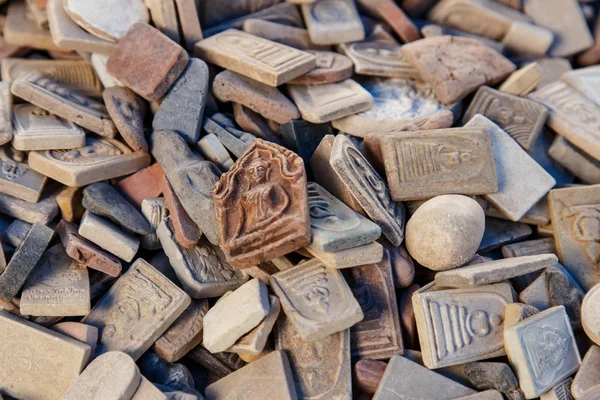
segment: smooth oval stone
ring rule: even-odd
[[[103,182],[98,182],[86,187],[83,192],[83,198],[82,205],[91,213],[108,218],[121,226],[141,235],[146,235],[152,233],[147,221],[114,187]]]
[[[61,399],[64,400],[79,400],[83,399],[94,400],[128,400],[132,398],[136,391],[139,385],[141,377],[140,373],[133,359],[125,353],[119,352],[109,352],[100,356],[90,363]]]
[[[581,317],[584,330],[587,335],[592,341],[598,345],[600,345],[600,283],[591,289],[585,296],[583,301]]]
[[[406,247],[411,256],[420,264],[432,270],[439,271],[451,269],[464,265],[474,257],[483,237],[485,226],[485,216],[483,210],[476,201],[466,196],[454,195],[442,195],[429,200],[419,207],[408,222],[406,228]]]

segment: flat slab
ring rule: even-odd
[[[547,123],[549,127],[597,160],[600,160],[600,144],[599,146],[600,135],[593,127],[593,122],[600,120],[600,107],[577,90],[565,82],[555,82],[529,94],[528,97],[543,104],[549,109],[550,113]],[[573,107],[581,109],[581,113],[572,113]]]
[[[250,147],[255,138],[255,136],[249,133],[239,130],[235,124],[226,116],[220,113],[214,115],[210,118],[205,116],[203,129],[208,133],[216,135],[224,147],[236,157],[241,157],[244,152]]]
[[[387,249],[381,262],[357,267],[350,269],[345,273],[345,277],[355,297],[361,300],[360,304],[365,318],[350,328],[351,338],[351,352],[353,359],[371,359],[376,360],[389,358],[404,353],[404,346],[395,290],[394,285],[391,258]]]
[[[311,246],[320,250],[330,252],[344,250],[368,244],[379,238],[382,230],[375,224],[351,209],[316,183],[308,182],[308,197],[311,226]]]
[[[85,146],[85,135],[83,130],[73,123],[56,116],[43,109],[31,104],[22,104],[14,107],[13,114],[13,121],[15,126],[14,137],[12,143],[14,148],[21,151],[42,150],[65,149],[73,149]]]
[[[323,251],[310,244],[305,247],[306,251],[312,255],[324,265],[329,268],[339,269],[348,268],[380,262],[383,256],[383,246],[375,241],[368,244],[363,245],[348,249],[331,252]]]
[[[209,72],[207,64],[202,60],[193,58],[189,62],[182,74],[165,95],[158,110],[155,115],[152,124],[153,129],[158,130],[165,129],[176,130],[189,143],[196,144],[200,138],[200,133],[202,126],[206,98],[209,90]]]
[[[91,400],[121,399],[130,398],[134,395],[139,385],[142,377],[138,368],[134,360],[125,353],[115,351],[103,354],[92,361],[81,374],[61,399],[64,400],[77,400],[85,398]]]
[[[188,63],[189,57],[187,53],[183,48],[163,34],[157,29],[145,23],[138,22],[133,25],[121,39],[110,54],[107,63],[107,70],[109,74],[120,81],[132,90],[150,102],[164,95],[183,72]]]
[[[299,109],[303,119],[313,123],[324,123],[335,120],[370,109],[373,105],[374,100],[371,94],[355,81],[350,78],[345,81],[320,85],[289,85],[288,88],[290,95]]]
[[[502,247],[502,253],[504,258],[517,257],[549,253],[555,253],[554,238],[544,238],[542,239],[530,240],[506,245]]]
[[[253,279],[242,286],[229,295],[223,298],[208,311],[204,318],[203,346],[213,353],[225,351],[234,344],[241,337],[253,329],[268,315],[270,308],[269,298],[266,285],[260,280]]]
[[[84,316],[88,314],[91,308],[90,303],[90,288],[87,268],[69,257],[60,242],[47,250],[42,257],[36,268],[29,277],[23,288],[23,292],[20,299],[20,306],[21,314],[33,316]]]
[[[404,238],[404,229],[405,211],[403,203],[396,203],[392,201],[389,190],[381,177],[348,138],[342,135],[337,135],[334,139],[329,162],[333,170],[346,188],[356,200],[373,222],[377,224],[390,242],[396,246],[400,245]]]
[[[271,397],[283,400],[292,400],[297,398],[294,391],[293,379],[289,361],[284,351],[277,350],[264,357],[234,372],[212,384],[207,387],[205,393],[207,400],[219,400],[228,398],[235,396],[245,399],[258,399]]]
[[[43,190],[46,185],[47,180],[46,176],[30,168],[25,160],[22,159],[18,151],[16,151],[10,146],[5,146],[0,148],[0,193],[8,195],[32,203],[37,203],[40,199]]]
[[[141,209],[141,213],[148,222],[150,227],[151,233],[142,236],[140,242],[141,242],[140,246],[145,249],[152,250],[157,250],[163,248],[156,232],[159,225],[167,215],[166,201],[164,197],[159,197],[157,198],[149,198],[142,201]]]
[[[550,210],[556,248],[559,257],[562,263],[587,292],[589,290],[600,281],[600,273],[597,267],[596,241],[592,238],[598,230],[592,226],[597,222],[597,212],[600,201],[600,185],[551,190],[549,197]]]
[[[148,223],[138,210],[123,197],[114,186],[104,182],[97,182],[86,187],[83,191],[83,195],[82,204],[85,209],[94,214],[108,219],[126,229],[141,235],[146,235],[151,233],[151,229]]]
[[[491,140],[486,129],[481,127],[463,127],[426,131],[404,132],[400,135],[381,135],[380,145],[392,201],[418,200],[444,194],[484,194],[495,193],[498,189],[498,181]]]
[[[294,391],[299,399],[318,398],[329,399],[352,400],[351,344],[349,328],[314,341],[306,341],[301,337],[288,316],[282,314],[278,319],[275,332],[275,348],[285,352],[291,361],[290,365],[293,377]]]
[[[219,180],[220,170],[212,163],[207,161],[191,150],[183,138],[176,131],[153,131],[150,138],[150,151],[160,164],[169,183],[186,212],[193,221],[201,230],[212,244],[220,244],[219,232],[216,213],[212,193],[214,184]]]
[[[120,351],[124,352],[136,360],[149,349],[152,345],[185,310],[191,302],[189,296],[153,267],[142,259],[137,259],[96,305],[91,312],[82,322],[96,327],[100,330],[99,344],[97,348],[97,356],[112,351]],[[127,310],[138,310],[134,318]]]
[[[249,280],[249,275],[242,270],[233,267],[225,261],[225,256],[220,248],[203,241],[188,249],[180,245],[176,239],[171,217],[167,217],[159,225],[157,233],[163,248],[175,272],[185,291],[193,298],[208,298],[221,296],[228,291],[236,289]]]
[[[554,43],[548,54],[554,57],[568,57],[589,48],[594,44],[594,40],[588,27],[583,13],[577,1],[575,0],[533,0],[524,2],[524,12],[533,19],[534,24],[550,29],[554,34]]]
[[[103,250],[98,246],[79,235],[77,226],[63,220],[58,223],[57,232],[68,255],[76,261],[87,267],[100,271],[110,276],[116,277],[120,275],[121,271],[121,263],[119,259],[111,254]]]
[[[242,105],[259,114],[266,119],[272,120],[280,124],[284,124],[292,120],[300,118],[300,113],[295,104],[291,101],[278,89],[226,69],[215,77],[212,89],[215,97],[222,102],[231,102]],[[240,120],[237,116],[235,120]]]
[[[66,11],[70,18],[87,31],[100,38],[110,41],[117,41],[122,38],[130,27],[137,22],[149,23],[149,13],[143,1],[141,0],[132,0],[124,2],[120,0],[108,0],[103,3],[103,12],[98,13],[98,6],[96,2],[92,0],[66,0],[63,4]]]
[[[513,302],[512,287],[507,283],[446,290],[429,290],[433,284],[427,285],[413,295],[412,300],[423,357],[424,365],[432,369],[456,365],[504,355],[503,327],[504,311],[505,306]],[[443,336],[445,341],[435,340]]]
[[[195,44],[193,53],[205,61],[238,73],[270,86],[276,87],[310,71],[316,67],[316,57],[309,53],[240,31],[231,29],[200,41]]]
[[[2,311],[0,311],[0,334],[3,338],[0,347],[0,364],[13,366],[9,368],[5,368],[0,376],[0,390],[4,393],[17,398],[24,398],[42,400],[55,400],[60,398],[76,380],[78,376],[87,363],[90,356],[90,347],[78,341]],[[30,363],[20,364],[13,361],[29,359]]]
[[[290,81],[287,83],[294,84],[322,84],[342,81],[351,77],[353,73],[353,65],[352,60],[345,56],[336,52],[316,50],[306,50],[307,53],[313,54],[316,58],[317,67],[309,72]],[[294,27],[294,38],[297,38],[297,32]],[[281,25],[272,24],[279,30]],[[307,32],[303,30],[299,32]]]
[[[117,130],[104,105],[90,98],[77,94],[68,88],[38,73],[32,72],[21,76],[11,85],[11,91],[14,95],[69,121],[73,122],[102,136],[112,138],[116,136]]]
[[[507,354],[519,380],[520,387],[527,398],[535,398],[549,390],[561,381],[574,373],[580,367],[581,359],[570,322],[563,306],[558,306],[539,313],[524,320],[506,329],[504,333]]]
[[[584,68],[580,68],[565,73],[561,76],[561,80],[567,83],[580,92],[585,95],[588,99],[592,100],[595,104],[600,106],[600,91],[595,87],[600,77],[600,69],[597,65]]]
[[[316,44],[325,45],[329,45],[363,40],[365,36],[365,32],[355,5],[353,1],[349,0],[325,0],[327,1],[312,2],[308,4],[302,4],[301,9],[309,34],[311,41]]]
[[[268,339],[277,320],[281,310],[280,301],[276,296],[269,295],[269,299],[270,307],[269,312],[265,318],[253,329],[239,339],[237,342],[225,351],[230,352],[234,352],[240,355],[257,356],[261,354],[265,348]]]
[[[162,358],[169,362],[175,362],[182,358],[191,350],[197,346],[202,342],[203,326],[203,319],[209,308],[208,300],[203,299],[201,300],[192,300],[191,304],[181,315],[153,345],[153,350]]]
[[[524,96],[536,89],[541,81],[542,73],[542,69],[535,61],[529,64],[512,73],[499,87],[499,91],[519,96]]]
[[[463,116],[463,123],[467,123],[475,114],[482,114],[496,124],[513,138],[526,150],[530,149],[540,134],[549,115],[546,107],[534,101],[524,98],[496,90],[486,86],[482,86],[477,92],[467,111]]]
[[[148,146],[144,134],[144,118],[148,108],[145,101],[131,90],[125,87],[121,84],[106,88],[102,96],[109,114],[116,126],[121,136],[124,140],[133,150],[143,152],[148,152]]]
[[[600,363],[600,347],[592,345],[586,353],[578,370],[575,376],[571,381],[570,391],[576,399],[582,398],[584,394],[595,386],[600,385],[600,375],[599,371]]]
[[[14,218],[20,219],[29,223],[38,223],[46,225],[58,215],[59,209],[56,199],[57,194],[56,192],[52,192],[42,197],[37,203],[32,203],[4,194],[0,194],[0,212]]]
[[[496,51],[473,39],[450,36],[441,36],[419,40],[402,46],[402,52],[408,60],[419,72],[422,79],[432,85],[437,98],[443,103],[448,104],[462,99],[482,85],[487,84],[491,85],[501,82],[516,69],[515,65]]]
[[[85,146],[72,150],[55,150],[35,151],[30,153],[28,161],[31,168],[43,174],[68,186],[79,187],[93,183],[133,173],[148,166],[151,158],[148,153],[132,152],[130,148],[118,140],[97,137],[87,136]]]
[[[52,42],[63,50],[71,50],[106,54],[110,53],[115,46],[114,42],[101,39],[87,32],[69,17],[63,5],[63,0],[49,0],[47,6],[47,11]]]
[[[13,58],[4,58],[1,63],[2,67],[2,81],[11,83],[21,76],[30,72],[36,72],[47,77],[56,82],[63,85],[69,89],[86,96],[92,96],[97,97],[101,96],[103,88],[100,80],[89,62],[84,60],[56,60]]]
[[[132,261],[139,248],[140,242],[138,237],[126,233],[110,222],[96,215],[86,211],[82,217],[78,232],[81,236],[123,260],[128,262]]]
[[[5,144],[12,140],[13,135],[12,118],[12,95],[10,91],[10,84],[3,81],[0,85],[0,145]]]
[[[307,341],[319,340],[334,333],[339,332],[352,326],[364,318],[364,314],[339,270],[327,268],[317,260],[311,260],[302,263],[292,268],[271,275],[269,282],[272,290],[280,299],[283,310],[294,325],[302,338]],[[319,293],[319,301],[312,301],[307,294],[312,292]]]
[[[410,396],[411,399],[420,400],[436,399],[443,400],[449,400],[474,394],[474,390],[468,388],[401,356],[395,355],[389,362],[382,379],[372,400],[395,400],[404,396]]]
[[[321,139],[310,160],[310,166],[314,176],[315,181],[338,199],[355,211],[364,216],[367,215],[361,206],[335,171],[330,162],[335,138],[334,134],[327,134]]]
[[[162,182],[164,178],[164,174],[160,164],[155,163],[150,166],[139,171],[121,180],[115,185],[128,201],[129,201],[140,209],[144,199],[160,197],[162,190]]]
[[[492,143],[492,148],[497,171],[499,192],[484,195],[485,199],[491,203],[510,220],[517,221],[523,217],[556,183],[555,179],[549,174],[519,146],[517,142],[498,126],[482,115],[478,114],[471,119],[465,126],[470,127],[486,127]]]
[[[461,287],[477,285],[483,285],[501,282],[513,278],[553,266],[558,262],[558,258],[553,254],[543,254],[537,255],[507,258],[459,268],[447,271],[443,271],[436,274],[435,279],[436,284],[443,287]]]
[[[578,178],[584,183],[589,184],[595,184],[600,183],[600,161],[594,158],[582,150],[573,145],[565,138],[557,135],[554,140],[548,151],[548,155],[559,165]]]
[[[9,46],[28,47],[45,50],[62,51],[53,41],[52,37],[47,29],[39,27],[37,23],[33,18],[29,18],[28,8],[25,1],[10,2],[8,8],[3,31],[3,41]]]

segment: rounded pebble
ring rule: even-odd
[[[420,264],[432,270],[441,271],[455,268],[464,265],[474,257],[483,237],[485,226],[485,216],[483,210],[476,201],[466,196],[454,195],[442,195],[429,200],[419,207],[408,222],[406,228],[406,247],[410,255]]]
[[[583,327],[585,332],[590,339],[598,345],[600,345],[600,284],[596,284],[585,296],[582,304],[581,313],[581,318]]]

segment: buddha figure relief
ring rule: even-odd
[[[229,263],[239,268],[246,268],[282,255],[308,244],[310,237],[310,231],[306,174],[303,161],[298,155],[278,145],[257,139],[237,161],[215,186],[213,194],[223,249]]]

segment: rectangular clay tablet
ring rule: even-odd
[[[530,149],[537,139],[543,128],[548,116],[548,112],[545,106],[531,100],[499,91],[483,85],[477,92],[467,111],[463,117],[463,122],[466,123],[476,114],[482,114],[498,125],[514,139],[525,149]]]
[[[558,260],[554,254],[543,254],[519,257],[513,257],[490,261],[438,273],[435,277],[436,284],[445,287],[468,287],[476,285],[485,285],[493,283],[501,282],[508,279],[517,277],[550,267],[554,266]]]
[[[89,325],[96,326],[99,330],[99,344],[96,351],[97,356],[110,351],[121,351],[126,353],[136,360],[157,340],[191,303],[190,297],[143,259],[138,259],[97,304],[83,322]]]
[[[269,280],[271,288],[280,299],[283,310],[293,324],[301,337],[306,341],[314,341],[349,328],[364,318],[363,313],[340,271],[325,267],[317,260],[311,260],[299,264],[295,267],[272,275]],[[320,301],[313,301],[311,297],[304,294],[309,292],[319,293]]]
[[[566,188],[551,191],[549,197],[550,209],[556,247],[561,262],[582,286],[585,290],[589,290],[600,281],[600,274],[597,255],[594,251],[599,244],[594,239],[598,233],[597,225],[598,221],[598,210],[600,206],[600,184],[591,186]]]
[[[405,398],[410,399],[427,400],[431,399],[442,400],[456,399],[457,397],[470,395],[476,392],[441,375],[403,357],[399,356],[393,356],[386,369],[382,379],[372,400],[395,400]]]
[[[306,341],[301,338],[293,324],[287,316],[282,313],[277,322],[275,336],[275,350],[284,350],[290,359],[295,388],[295,392],[299,399],[321,399],[352,400],[351,383],[352,378],[350,348],[350,333],[349,329],[338,332],[315,341]],[[314,352],[310,349],[321,349]]]
[[[395,355],[404,354],[404,348],[394,285],[392,267],[389,253],[384,250],[384,257],[382,261],[376,264],[365,265],[348,269],[344,275],[354,295],[358,299],[365,317],[351,328],[352,358],[357,359],[387,359]]]
[[[196,43],[193,53],[206,61],[241,74],[270,86],[277,86],[300,76],[316,67],[316,57],[311,54],[265,39],[237,30],[231,29]]]
[[[581,359],[571,325],[563,306],[557,306],[544,311],[507,328],[504,333],[504,339],[507,353],[520,383],[520,387],[527,399],[533,399],[548,391],[555,385],[575,372],[581,364]],[[556,342],[556,346],[552,346],[553,341],[552,337]]]
[[[69,121],[73,122],[102,136],[112,138],[116,136],[117,130],[103,104],[91,99],[77,94],[66,87],[40,74],[32,72],[18,78],[11,86],[11,92],[15,95]]]
[[[597,127],[600,122],[600,107],[571,86],[564,82],[555,82],[529,94],[528,97],[548,107],[550,114],[547,123],[549,127],[594,158],[600,161],[600,134]]]
[[[513,301],[512,289],[509,283],[505,282],[499,284],[480,286],[475,286],[458,289],[446,290],[430,290],[435,284],[428,284],[413,295],[412,302],[425,366],[431,369],[451,366],[505,355],[503,339],[503,319],[505,306]],[[477,325],[476,320],[485,321],[486,325]],[[437,340],[443,336],[445,340]]]
[[[59,399],[75,381],[77,377],[87,363],[90,355],[90,346],[9,314],[4,311],[0,311],[0,364],[2,368],[0,372],[0,391],[20,399],[49,400]]]
[[[90,288],[87,268],[68,256],[62,244],[58,243],[45,252],[37,267],[29,277],[24,286],[20,301],[20,308],[23,315],[60,317],[65,316],[85,316],[90,310]]]
[[[498,181],[490,139],[486,129],[482,127],[468,127],[412,132],[406,132],[401,135],[383,135],[380,143],[392,200],[396,201],[415,200],[451,193],[456,194],[478,194],[495,193],[498,189]]]
[[[556,183],[555,179],[550,175],[532,158],[520,147],[518,143],[499,127],[481,114],[476,114],[466,126],[473,127],[486,127],[491,140],[498,179],[498,192],[484,195],[485,199],[491,203],[510,220],[517,221],[539,201]]]

